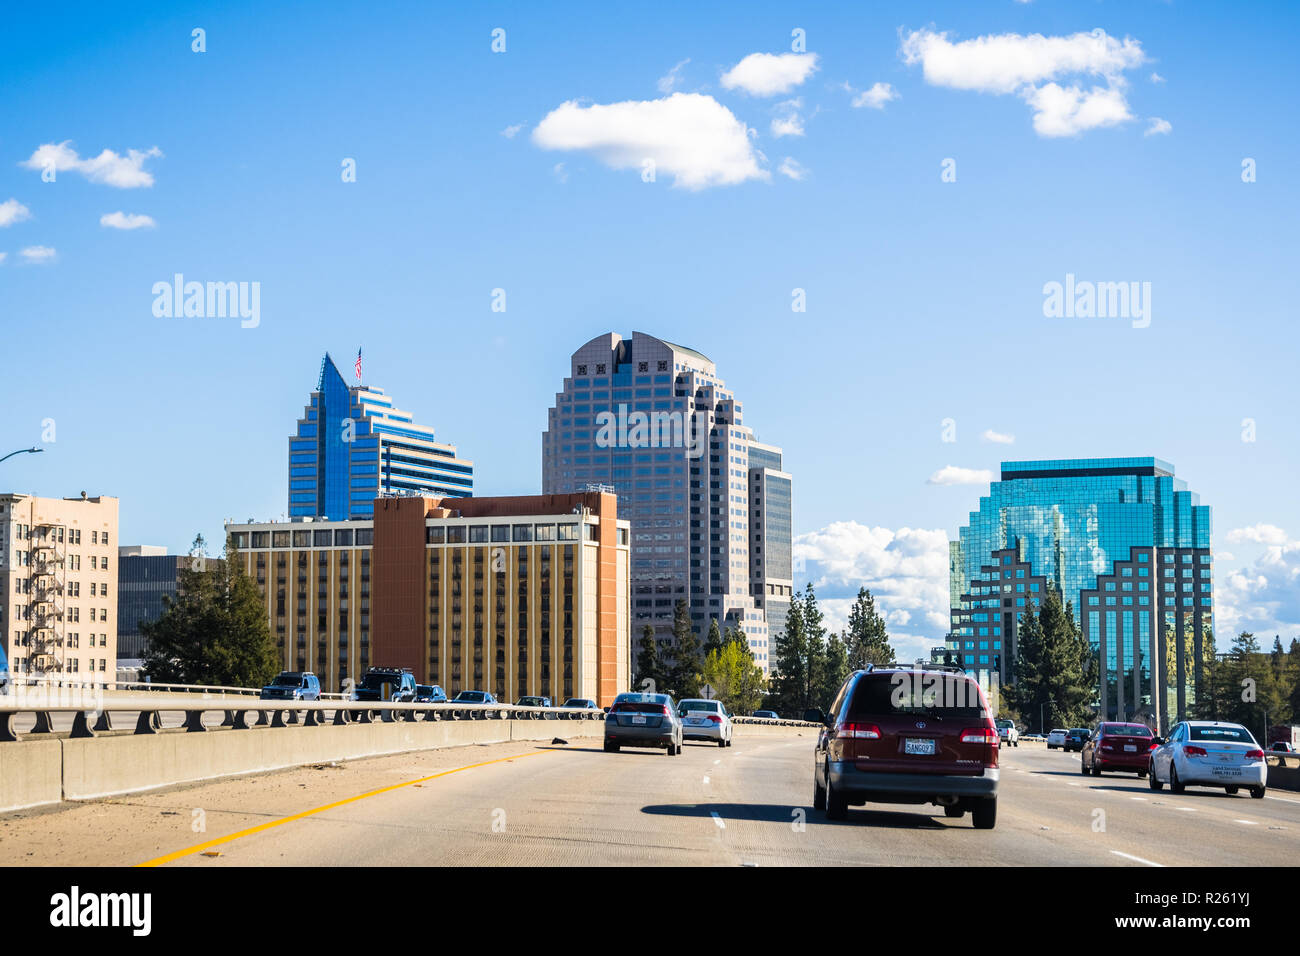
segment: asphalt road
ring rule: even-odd
[[[847,822],[833,823],[811,807],[811,737],[745,738],[738,729],[734,748],[689,743],[679,758],[652,750],[604,754],[597,742],[575,740],[568,746],[501,744],[401,755],[201,784],[147,794],[0,816],[0,864],[128,865],[149,862],[179,866],[354,865],[926,865],[1166,865],[1247,866],[1300,863],[1300,793],[1271,792],[1263,801],[1206,790],[1155,793],[1133,775],[1081,776],[1077,756],[1028,744],[1004,751],[998,825],[994,831],[974,831],[969,819],[948,820],[938,808],[879,805],[850,809]]]

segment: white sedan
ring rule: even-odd
[[[1187,785],[1223,788],[1230,796],[1245,787],[1253,798],[1264,798],[1266,789],[1267,769],[1263,750],[1246,728],[1239,724],[1214,721],[1183,721],[1174,726],[1166,743],[1151,752],[1148,778],[1151,789],[1158,791],[1167,783],[1173,793],[1182,793]]]
[[[1067,733],[1065,729],[1056,728],[1050,731],[1047,740],[1047,745],[1048,749],[1054,749],[1058,747],[1064,749]]]
[[[732,722],[726,708],[719,700],[687,699],[679,702],[678,714],[681,720],[684,740],[697,740],[716,741],[720,747],[729,747],[732,743]]]

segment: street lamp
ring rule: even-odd
[[[41,453],[45,449],[34,446],[30,448],[19,449],[0,458],[0,462],[19,454],[26,453]]]

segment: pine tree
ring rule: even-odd
[[[637,690],[647,693],[659,693],[661,688],[665,683],[665,674],[660,660],[653,626],[647,623],[643,629],[637,660],[637,668],[634,685]]]
[[[723,644],[722,634],[719,626],[718,619],[715,617],[710,620],[710,625],[704,650],[706,658],[708,654],[721,648]]]
[[[807,663],[807,677],[803,698],[803,708],[817,707],[819,692],[826,680],[825,665],[826,630],[824,620],[824,615],[817,602],[813,584],[809,582],[806,586],[803,598],[803,620],[805,631],[805,651]]]
[[[806,706],[806,689],[808,678],[807,636],[804,626],[802,592],[793,596],[787,616],[784,630],[774,638],[772,675],[766,706],[784,716],[801,716]]]
[[[255,687],[266,685],[280,670],[280,655],[271,636],[265,602],[257,587],[245,571],[238,553],[228,543],[223,562],[208,564],[203,556],[205,544],[201,535],[195,538],[189,566],[177,571],[177,597],[164,596],[164,613],[155,622],[142,622],[140,628],[147,642],[143,671],[155,682]]]
[[[824,712],[828,710],[840,688],[852,670],[849,663],[847,643],[839,633],[832,633],[826,643],[818,688],[813,705]]]
[[[685,600],[679,599],[675,605],[672,631],[674,639],[674,661],[670,673],[670,683],[678,700],[699,697],[700,678],[703,662],[698,639]]]
[[[864,668],[869,664],[890,665],[896,663],[895,653],[889,642],[884,618],[878,613],[874,598],[867,588],[861,587],[849,613],[846,640],[849,665],[854,670]]]

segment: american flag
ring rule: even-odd
[[[355,375],[358,381],[362,381],[362,361],[361,350],[359,347],[355,365]]]

